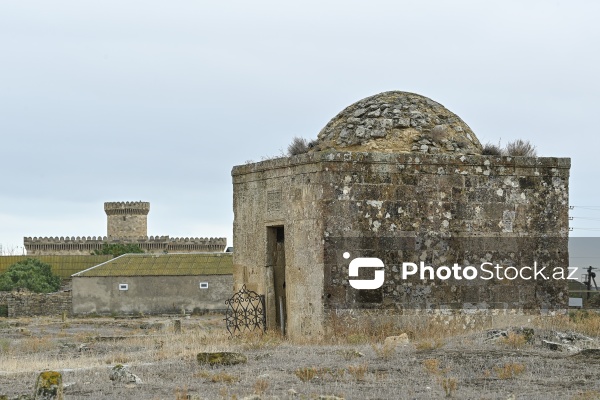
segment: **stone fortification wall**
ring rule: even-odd
[[[171,238],[167,236],[147,236],[147,218],[150,208],[150,202],[104,202],[104,208],[107,215],[107,236],[67,237],[24,237],[24,244],[28,255],[90,255],[96,250],[100,250],[106,244],[115,244],[119,243],[139,245],[142,250],[152,253],[175,252],[217,252],[224,251],[226,244],[226,238]]]
[[[3,298],[8,310],[8,318],[39,316],[49,316],[62,315],[63,313],[72,314],[72,299],[70,290],[47,294],[43,293],[35,293],[25,291],[21,292],[16,292],[4,293]]]
[[[174,252],[216,252],[223,251],[226,246],[226,238],[171,238],[168,236],[157,236],[116,239],[104,236],[92,237],[25,237],[24,242],[28,255],[89,255],[95,250],[100,250],[104,244],[125,243],[129,243],[138,244],[144,251],[153,253]]]

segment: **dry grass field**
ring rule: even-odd
[[[277,335],[269,334],[230,339],[226,334],[222,315],[183,318],[181,334],[174,331],[173,320],[181,317],[123,318],[84,318],[80,319],[40,318],[0,319],[0,395],[7,395],[9,399],[32,394],[37,375],[43,370],[56,370],[62,372],[66,399],[320,399],[428,399],[445,398],[468,399],[600,399],[600,351],[584,350],[600,348],[600,315],[592,312],[577,312],[567,316],[513,318],[510,325],[500,317],[480,324],[469,324],[461,320],[426,320],[422,317],[379,324],[363,323],[350,319],[335,319],[331,333],[316,342],[291,343]],[[248,363],[229,366],[209,367],[197,364],[196,353],[207,351],[236,351],[247,355]],[[116,382],[109,379],[111,368],[120,363],[141,379],[141,383]],[[395,348],[384,345],[384,337],[408,333],[411,343]],[[543,340],[562,344],[558,350],[552,350]]]

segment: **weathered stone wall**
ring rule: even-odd
[[[67,291],[63,291],[54,293],[34,293],[27,291],[21,292],[11,292],[5,295],[5,299],[8,309],[8,318],[39,316],[50,316],[61,315],[66,312],[69,316],[72,311],[72,303],[71,292]]]
[[[490,280],[485,282],[462,280],[420,280],[416,275],[403,282],[400,277],[401,262],[424,263],[434,267],[458,265],[479,267],[483,262],[499,263],[505,267],[533,266],[534,261],[550,270],[568,266],[568,181],[570,164],[568,159],[476,156],[383,155],[371,154],[353,154],[352,160],[330,167],[324,183],[329,190],[327,197],[334,200],[324,204],[323,214],[328,217],[325,229],[325,284],[326,306],[338,308],[366,307],[479,309],[496,308],[534,309],[565,308],[568,298],[567,281]],[[347,250],[353,257],[378,257],[389,267],[383,288],[375,290],[356,290],[348,287],[347,262],[342,256]]]
[[[234,277],[237,288],[244,283],[269,297],[272,284],[267,252],[267,227],[285,226],[285,275],[289,334],[298,336],[313,333],[323,328],[323,310],[348,309],[492,309],[547,309],[564,307],[568,298],[566,282],[494,281],[484,285],[453,281],[399,279],[399,267],[402,262],[424,262],[435,267],[454,264],[475,265],[488,261],[508,266],[530,265],[535,261],[549,268],[568,266],[568,184],[570,160],[563,158],[536,158],[457,155],[359,153],[329,151],[235,167],[232,172],[234,187]],[[350,252],[352,257],[380,257],[386,265],[386,281],[381,289],[357,291],[348,285],[348,260],[343,257],[344,252]]]
[[[233,280],[232,275],[206,275],[202,276],[160,276],[96,277],[75,276],[72,280],[73,306],[73,313],[77,315],[94,313],[99,314],[134,314],[139,313],[148,314],[158,314],[181,313],[182,308],[188,312],[211,311],[221,311],[226,309],[225,301],[233,295]],[[208,289],[200,289],[200,282],[208,282]],[[128,284],[128,290],[119,290],[119,284]]]
[[[286,158],[234,168],[233,176],[234,184],[234,236],[235,250],[233,254],[235,290],[239,290],[242,284],[266,297],[267,323],[270,328],[274,328],[279,305],[274,286],[274,265],[269,261],[268,236],[269,228],[283,226],[285,234],[284,248],[285,254],[285,296],[288,332],[291,337],[299,337],[303,335],[320,335],[323,331],[322,321],[323,299],[323,275],[324,271],[322,245],[324,223],[321,212],[322,193],[324,189],[320,182],[321,164],[313,162],[313,156],[306,155],[293,164]]]

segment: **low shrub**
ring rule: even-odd
[[[287,151],[289,156],[292,156],[305,153],[308,152],[309,148],[309,144],[306,139],[298,137],[294,137],[291,144],[288,146]]]
[[[530,143],[529,141],[525,141],[521,139],[518,139],[514,141],[506,144],[505,151],[506,155],[511,156],[532,157],[536,157],[537,154],[535,146]]]
[[[507,363],[502,366],[494,368],[495,372],[499,379],[505,380],[508,379],[512,379],[521,374],[525,371],[525,365],[518,363]]]
[[[502,150],[499,145],[491,144],[493,143],[487,142],[483,147],[482,151],[482,155],[486,155],[501,156],[502,154]]]

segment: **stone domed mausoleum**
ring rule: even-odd
[[[374,151],[387,153],[416,151],[434,153],[481,154],[482,146],[468,125],[460,118],[435,101],[416,94],[398,91],[390,91],[366,98],[347,107],[332,119],[318,134],[319,150],[334,149],[353,151]]]
[[[566,308],[568,298],[567,281],[558,279],[533,279],[527,274],[507,279],[523,268],[544,267],[546,271],[565,272],[568,261],[568,191],[570,158],[543,158],[482,155],[482,146],[467,124],[437,102],[416,94],[394,91],[369,97],[352,104],[337,115],[321,130],[309,153],[234,167],[232,171],[234,214],[234,284],[237,291],[243,286],[265,296],[267,326],[283,330],[290,338],[321,335],[328,330],[329,315],[344,313],[373,317],[415,313],[487,315],[552,312]],[[384,267],[358,269],[358,276],[350,276],[350,263],[359,258],[379,259]],[[453,265],[478,274],[477,280],[444,275]],[[410,263],[414,265],[431,275],[408,274]],[[356,280],[368,281],[373,287],[365,289],[355,288]],[[499,274],[482,281],[486,268]],[[381,284],[373,284],[378,276],[385,276]]]

